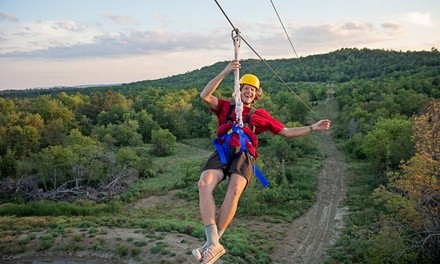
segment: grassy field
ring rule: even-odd
[[[184,262],[190,259],[190,248],[203,243],[204,235],[198,209],[198,199],[197,182],[203,163],[213,150],[209,139],[191,139],[177,144],[174,155],[153,159],[153,165],[157,175],[151,178],[138,180],[132,183],[125,193],[113,201],[101,204],[79,199],[76,203],[43,201],[24,204],[1,204],[0,209],[0,252],[5,260],[21,257],[35,256],[48,257],[85,255],[110,258],[122,262],[130,260],[136,262],[155,259],[161,263]],[[274,206],[272,213],[269,209],[273,196],[282,194],[270,189],[262,189],[257,181],[253,181],[243,196],[236,218],[222,240],[229,252],[223,259],[228,263],[270,263],[270,254],[274,246],[273,241],[283,235],[276,232],[278,225],[286,224],[306,210],[313,203],[316,180],[313,176],[319,170],[320,160],[315,157],[299,159],[295,168],[297,186],[291,186],[292,190],[300,190],[297,196],[284,206]],[[216,202],[220,204],[225,191],[226,184],[222,183],[215,193]],[[307,173],[307,177],[302,177],[302,173]]]

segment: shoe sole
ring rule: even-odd
[[[224,255],[226,251],[224,248],[214,256],[213,257],[209,262],[203,263],[204,264],[214,264],[216,260],[217,261],[222,255]]]
[[[199,250],[197,249],[193,249],[192,252],[193,256],[197,259],[198,262],[201,262],[202,258],[202,256]]]

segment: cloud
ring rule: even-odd
[[[300,25],[296,23],[287,24],[286,29],[296,51],[298,52],[298,56],[304,56],[323,52],[327,52],[345,47],[367,47],[389,40],[394,39],[405,29],[401,24],[389,22],[378,25],[368,22],[349,21],[341,23],[328,23],[316,25]],[[284,57],[291,57],[295,55],[282,29],[277,30],[272,30],[270,34],[266,33],[259,34],[259,38],[254,37],[247,40],[263,56]],[[272,28],[271,24],[260,28]]]
[[[109,19],[114,23],[118,25],[126,25],[131,24],[135,21],[134,20],[131,16],[127,16],[111,14],[103,14],[102,16]]]
[[[157,13],[151,13],[151,16],[152,18],[160,23],[162,27],[165,27],[170,24],[170,20],[168,18],[161,14]]]
[[[395,22],[385,22],[381,24],[381,27],[386,30],[391,34],[389,35],[396,35],[401,33],[405,30],[405,26],[399,23]]]
[[[92,40],[88,42],[79,42],[69,45],[53,42],[45,48],[41,48],[29,51],[17,51],[0,54],[0,58],[36,58],[59,59],[84,58],[117,57],[135,55],[143,55],[161,52],[166,53],[204,49],[222,49],[220,38],[224,36],[215,37],[193,33],[181,33],[179,34],[168,31],[140,31],[132,30],[131,32],[125,33],[121,32],[115,33],[106,33],[94,36]]]
[[[408,13],[406,16],[407,20],[415,24],[426,26],[430,26],[432,25],[431,14],[428,12],[411,12],[413,13]]]
[[[214,29],[210,32],[195,33],[190,31],[178,32],[162,28],[161,30],[144,30],[126,29],[117,31],[113,28],[95,27],[72,20],[63,21],[47,21],[36,23],[22,23],[16,26],[8,27],[8,32],[0,32],[3,39],[8,39],[0,50],[0,58],[25,59],[40,58],[62,60],[88,58],[114,58],[126,56],[134,56],[154,54],[164,54],[169,55],[181,52],[192,52],[197,53],[208,50],[214,52],[232,52],[233,48],[229,32],[225,32],[224,29]],[[301,56],[334,50],[344,47],[366,47],[389,40],[396,39],[405,29],[401,24],[393,22],[385,22],[379,25],[367,22],[351,21],[340,23],[330,23],[315,25],[301,25],[296,22],[289,23],[286,28],[295,48]],[[248,43],[263,57],[289,57],[293,55],[291,47],[280,25],[273,21],[265,23],[246,24],[243,35]],[[244,45],[239,54],[241,58],[254,57],[253,51]],[[133,21],[128,17],[122,20],[110,15],[120,23],[124,21]],[[160,16],[156,19],[161,20]]]
[[[55,22],[54,29],[58,29],[75,32],[81,32],[85,30],[87,26],[86,24],[81,23],[71,20],[68,20],[64,21],[59,21]]]
[[[10,13],[6,13],[0,12],[0,20],[2,20],[14,22],[18,22],[19,20],[14,15]]]
[[[375,28],[374,27],[372,23],[366,23],[352,22],[348,22],[346,23],[336,27],[338,27],[343,30],[348,31],[353,31],[351,32],[360,31],[370,31]]]
[[[1,32],[0,33],[5,41],[1,42],[0,57],[20,58],[13,54],[32,54],[33,51],[42,50],[63,46],[69,46],[81,43],[90,43],[93,39],[93,37],[100,33],[97,29],[88,28],[86,24],[81,23],[70,20],[60,21],[62,20],[51,20],[47,21],[27,22],[13,24],[10,26],[1,28]]]

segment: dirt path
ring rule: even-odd
[[[274,263],[321,263],[325,256],[326,251],[337,239],[341,230],[344,226],[345,216],[347,212],[346,208],[342,208],[346,193],[347,166],[342,155],[337,149],[330,132],[325,132],[320,134],[321,140],[326,158],[325,158],[322,170],[318,177],[318,187],[316,201],[313,207],[304,215],[294,221],[286,232],[286,238],[278,244],[272,258]]]

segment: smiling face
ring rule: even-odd
[[[244,84],[241,88],[241,99],[244,105],[248,105],[252,104],[255,99],[256,94],[257,90],[255,87],[247,84]]]

